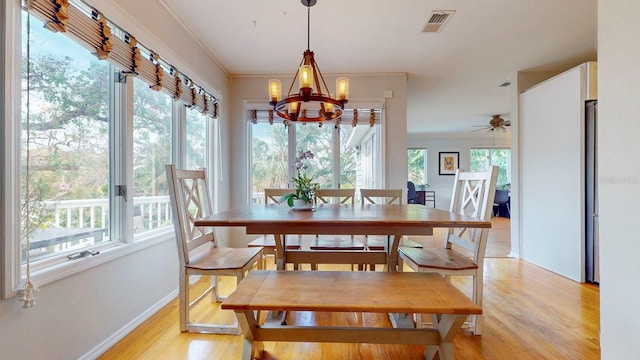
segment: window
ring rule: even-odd
[[[498,166],[499,170],[497,182],[497,187],[502,189],[509,188],[511,183],[511,151],[507,148],[471,148],[470,165],[470,171],[483,171],[487,170],[489,166]]]
[[[346,110],[338,126],[328,122],[321,125],[312,123],[292,123],[287,128],[281,123],[269,124],[267,111],[250,110],[247,114],[252,123],[250,127],[251,153],[251,183],[252,202],[259,203],[263,202],[265,188],[285,188],[292,187],[291,178],[295,175],[290,156],[297,156],[302,151],[311,151],[314,155],[313,159],[305,160],[308,167],[305,171],[319,182],[322,188],[371,188],[384,186],[382,171],[380,110],[361,110],[360,121],[353,110]],[[375,119],[372,127],[370,120]],[[356,120],[354,125],[354,115]]]
[[[206,135],[208,130],[207,123],[207,116],[201,113],[196,109],[187,109],[186,116],[186,169],[198,169],[206,167],[207,141],[207,137]]]
[[[417,189],[425,186],[428,184],[427,177],[427,148],[407,148],[408,168],[408,181],[413,182]]]
[[[260,203],[264,200],[264,188],[287,188],[289,181],[288,170],[289,172],[288,149],[288,131],[286,127],[280,124],[272,125],[265,122],[260,122],[255,124],[251,128],[251,171],[253,188],[252,189],[252,203]]]
[[[73,41],[45,29],[40,21],[33,18],[31,30],[31,53],[30,128],[26,127],[27,104],[24,95],[22,105],[22,161],[21,171],[22,195],[26,192],[26,177],[27,143],[29,151],[29,197],[21,200],[30,203],[30,235],[31,244],[29,252],[31,260],[40,260],[59,254],[74,252],[87,247],[110,241],[109,168],[109,64],[98,60],[85,49]],[[26,68],[26,40],[23,44],[23,68]],[[23,242],[22,263],[26,261],[26,248]],[[23,75],[23,94],[26,93],[26,79]],[[23,238],[27,235],[22,228]]]
[[[314,159],[307,159],[308,168],[302,171],[319,183],[321,188],[333,188],[333,152],[334,126],[329,125],[320,127],[314,124],[300,123],[296,123],[291,126],[295,130],[296,148],[296,157],[301,152],[309,150],[314,154]]]
[[[42,0],[33,0],[31,25],[27,33],[27,14],[19,2],[7,2],[10,14],[2,13],[2,32],[9,39],[21,39],[21,43],[8,42],[2,51],[1,77],[6,80],[2,91],[2,132],[9,141],[0,142],[0,151],[8,161],[5,168],[5,184],[0,195],[5,201],[2,211],[3,218],[17,221],[4,223],[0,253],[4,253],[2,295],[10,297],[24,279],[27,259],[34,279],[47,283],[156,242],[170,239],[173,234],[164,165],[172,162],[193,167],[205,167],[209,145],[208,120],[218,115],[218,101],[202,88],[124,32],[77,1],[54,3]],[[95,261],[73,262],[69,255],[84,255],[83,250],[98,250],[103,254],[113,248],[110,256],[97,256]],[[68,22],[49,23],[46,28],[41,20],[68,14]],[[95,43],[104,45],[102,56],[106,60],[97,60]],[[108,37],[95,29],[101,26],[112,28]],[[64,25],[69,31],[54,32],[48,29]],[[136,246],[115,246],[138,242]]]
[[[149,85],[133,77],[134,82],[133,111],[133,178],[134,194],[133,217],[133,231],[136,236],[156,228],[171,225],[170,208],[165,170],[165,164],[171,163],[172,125],[172,100],[167,94],[149,89]]]

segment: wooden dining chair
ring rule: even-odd
[[[392,204],[396,203],[400,205],[402,197],[402,189],[360,189],[361,199],[361,204],[372,204],[381,203]]]
[[[382,203],[387,204],[401,204],[402,194],[402,189],[360,189],[361,201],[361,205]],[[385,237],[377,236],[370,236],[368,235],[363,238],[366,250],[385,250],[388,245],[390,240],[390,236]],[[370,263],[371,270],[374,270],[375,265]]]
[[[353,235],[338,236],[316,235],[310,246],[310,250],[337,250],[360,251],[364,250],[365,248],[364,244],[356,239]],[[355,189],[320,189],[315,192],[316,200],[316,204],[330,204],[328,203],[343,204],[353,206],[355,203]],[[354,266],[358,266],[362,268],[363,264],[352,264],[352,271]],[[311,269],[316,269],[318,264],[311,264]]]
[[[189,311],[210,293],[214,303],[223,300],[218,291],[218,276],[234,276],[238,284],[244,277],[246,272],[255,267],[262,269],[262,248],[232,248],[218,246],[214,228],[194,227],[194,220],[211,215],[212,211],[211,200],[204,169],[196,170],[184,170],[176,169],[174,165],[168,163],[166,170],[174,226],[179,258],[179,318],[181,331],[223,334],[239,334],[237,321],[232,325],[227,325],[192,323],[189,318]],[[211,285],[192,301],[190,279],[192,275],[211,276]]]
[[[276,245],[273,236],[269,234],[264,234],[264,235],[252,241],[247,244],[248,247],[261,247],[263,250],[263,266],[266,266],[266,256],[272,256],[275,263]],[[283,196],[295,192],[295,189],[279,188],[266,188],[264,191],[264,204],[279,204],[279,199]],[[300,249],[300,239],[290,237],[286,239],[286,245],[288,250],[296,249]],[[285,203],[283,206],[287,206]]]
[[[471,276],[473,286],[471,299],[482,308],[483,298],[483,267],[486,245],[489,229],[451,228],[446,233],[443,248],[415,248],[403,246],[399,247],[399,269],[403,269],[403,262],[416,272],[435,272],[445,276],[448,280],[452,276]],[[465,172],[461,170],[456,171],[454,180],[450,211],[486,221],[491,220],[498,172],[498,166],[493,166],[486,172]],[[468,325],[470,331],[477,335],[481,335],[481,315],[473,315]],[[421,327],[423,323],[422,314],[416,314],[416,326]]]

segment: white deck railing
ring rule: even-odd
[[[44,202],[46,207],[54,210],[53,222],[52,227],[73,228],[108,228],[109,210],[108,198],[102,199],[86,199],[72,200],[52,201]],[[145,224],[145,230],[150,230],[168,224],[171,219],[171,212],[169,196],[152,196],[148,197],[134,197],[134,221],[137,219],[143,219]]]

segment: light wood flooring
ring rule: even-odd
[[[580,284],[523,261],[511,258],[498,257],[485,259],[484,300],[484,319],[482,336],[459,333],[454,342],[454,350],[458,359],[599,359],[599,289],[596,285]],[[100,360],[121,359],[211,359],[216,360],[239,359],[242,351],[242,336],[226,335],[189,334],[179,332],[177,299],[157,313],[101,356]],[[303,359],[308,360],[353,359],[422,359],[423,345],[334,344],[266,342],[265,347],[268,353],[263,359]],[[343,325],[390,326],[388,317],[378,314],[291,312],[288,316],[288,323],[294,325]],[[194,311],[196,321],[223,321],[232,323],[233,312],[219,310],[219,305],[204,301]],[[454,284],[469,294],[472,283],[462,277],[453,279]],[[225,286],[230,292],[233,288],[233,279],[225,278]],[[349,266],[324,267],[320,269],[348,270]],[[339,295],[340,289],[326,289]],[[195,286],[205,286],[203,280]]]

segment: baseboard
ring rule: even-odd
[[[84,355],[78,358],[81,360],[90,360],[95,359],[113,346],[137,327],[157,312],[176,298],[178,294],[178,289],[176,289],[170,293],[124,326],[118,330]]]

